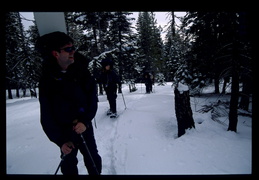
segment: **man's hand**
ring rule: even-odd
[[[85,125],[81,122],[77,122],[77,123],[73,128],[73,129],[77,134],[81,134],[82,133],[87,129]]]
[[[75,148],[73,143],[69,141],[69,142],[64,143],[61,148],[62,151],[65,155],[70,153],[71,152],[73,148]]]

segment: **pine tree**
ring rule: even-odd
[[[82,42],[78,46],[80,52],[81,52],[91,60],[92,60],[89,65],[90,70],[96,78],[98,82],[99,75],[101,66],[100,65],[101,60],[108,57],[114,61],[114,67],[120,76],[122,80],[136,78],[136,71],[134,67],[134,61],[136,61],[135,50],[135,38],[132,32],[131,27],[131,19],[127,16],[132,13],[126,12],[69,12],[66,16],[67,21],[71,24],[74,30],[76,29],[78,30],[74,32],[83,35],[78,39],[75,40]],[[70,33],[73,35],[71,32],[72,28],[70,28]]]
[[[130,56],[132,55],[130,54],[134,52],[133,33],[132,35],[131,24],[130,19],[126,17],[132,13],[126,12],[113,12],[112,15],[113,15],[110,22],[109,30],[107,36],[109,39],[111,44],[110,48],[113,49],[118,49],[118,53],[114,54],[113,58],[117,66],[118,72],[120,73],[118,73],[121,79],[132,79],[135,73],[134,72],[134,57]]]
[[[24,28],[21,22],[21,17],[19,12],[10,12],[6,14],[6,66],[7,70],[6,75],[6,84],[8,91],[8,95],[10,99],[13,98],[11,93],[11,89],[16,88],[16,97],[20,97],[19,89],[23,89],[23,96],[25,96],[27,87],[31,90],[31,95],[36,96],[36,89],[39,79],[41,71],[41,59],[38,53],[34,50],[34,46],[36,39],[40,36],[37,30],[36,25],[32,26],[26,31],[24,31]]]
[[[24,76],[23,72],[24,68],[24,67],[21,66],[21,63],[26,60],[25,57],[25,52],[26,52],[24,48],[24,41],[22,29],[21,20],[18,12],[9,12],[4,15],[6,15],[5,20],[6,20],[5,24],[6,30],[5,28],[6,37],[5,41],[6,49],[6,86],[8,90],[8,98],[10,99],[14,98],[12,96],[11,89],[15,88],[16,90],[16,97],[20,97],[19,90],[22,86],[25,86],[22,81]]]
[[[138,35],[137,39],[139,48],[139,59],[138,63],[140,68],[141,68],[142,72],[146,71],[150,71],[151,67],[151,51],[150,47],[151,41],[152,32],[151,25],[151,18],[149,13],[147,12],[139,12],[139,14],[137,22],[137,31]]]
[[[241,34],[246,32],[241,29],[246,27],[242,18],[242,14],[234,12],[190,12],[184,21],[184,25],[190,25],[187,32],[188,34],[192,34],[194,40],[192,46],[190,53],[192,56],[192,61],[187,61],[189,69],[195,70],[196,77],[192,79],[197,83],[190,83],[196,87],[208,85],[213,81],[215,89],[215,93],[219,93],[219,84],[221,79],[228,80],[231,76],[231,97],[229,117],[229,126],[228,130],[236,131],[237,121],[238,116],[237,115],[239,92],[240,77],[250,77],[243,74],[249,72],[250,56],[248,51],[249,45],[246,38],[240,38]],[[246,80],[251,83],[251,77]],[[203,81],[203,84],[198,83]]]
[[[102,54],[106,54],[103,52],[107,51],[105,43],[105,35],[108,30],[109,21],[111,17],[111,12],[67,12],[66,17],[67,23],[71,24],[73,28],[70,28],[69,31],[72,37],[74,37],[76,42],[78,43],[78,49],[85,57],[89,59],[90,63],[89,65],[89,69],[98,82],[99,82],[100,71],[101,65],[100,65]],[[102,88],[99,83],[99,94],[103,94]],[[72,31],[77,30],[74,32]]]
[[[138,62],[138,66],[142,73],[147,72],[153,72],[153,75],[154,74],[163,70],[164,65],[163,58],[163,50],[162,52],[163,45],[161,37],[161,29],[157,28],[156,23],[154,16],[155,15],[150,12],[140,12],[138,17],[137,24],[137,34],[138,54],[139,58]]]
[[[26,32],[25,30],[24,42],[26,45],[26,49],[28,56],[26,62],[26,64],[24,64],[25,70],[27,75],[25,76],[27,77],[26,81],[27,85],[25,86],[30,89],[31,95],[31,96],[35,96],[37,97],[36,91],[36,87],[38,87],[38,83],[41,76],[42,63],[42,59],[40,54],[39,53],[35,48],[35,45],[37,40],[39,36],[39,33],[35,23],[34,21],[34,25],[30,26],[28,30]]]
[[[164,47],[166,70],[165,75],[166,81],[171,81],[178,82],[183,81],[189,84],[191,83],[192,79],[192,69],[189,69],[187,65],[188,57],[188,52],[190,49],[190,41],[184,33],[184,31],[181,27],[177,28],[175,27],[174,20],[175,17],[173,12],[172,12],[167,15],[172,18],[168,20],[170,21],[167,25]]]

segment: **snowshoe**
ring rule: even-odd
[[[106,114],[107,114],[107,116],[111,115],[112,113],[110,109],[109,109]]]
[[[116,113],[111,113],[110,118],[117,118],[118,116],[118,114]]]

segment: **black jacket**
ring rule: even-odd
[[[76,119],[83,123],[87,126],[92,126],[91,121],[95,116],[97,109],[97,104],[98,100],[97,97],[96,84],[93,78],[87,68],[87,63],[80,59],[75,59],[75,62],[69,66],[66,73],[61,72],[59,66],[55,63],[49,63],[52,61],[46,61],[43,67],[43,74],[39,84],[39,98],[41,110],[41,123],[44,131],[50,140],[56,144],[61,147],[65,142],[69,141],[73,141],[73,135],[74,133],[72,129],[73,126],[72,122]],[[52,62],[56,62],[53,59]]]
[[[117,84],[120,88],[121,84],[120,79],[118,75],[112,70],[108,70],[110,71],[106,71],[102,72],[101,76],[100,77],[100,81],[103,86],[105,90],[106,91],[110,91],[108,92],[113,91],[111,92],[117,91]]]

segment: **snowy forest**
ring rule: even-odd
[[[178,16],[175,11],[167,12],[167,24],[163,27],[158,23],[154,12],[139,12],[134,21],[132,12],[121,11],[115,12],[64,12],[67,30],[68,34],[74,39],[76,49],[89,60],[89,69],[97,83],[101,67],[100,61],[107,57],[113,60],[115,69],[123,81],[121,94],[118,93],[118,109],[119,117],[115,119],[107,118],[108,100],[98,87],[98,110],[93,121],[94,131],[99,153],[103,161],[102,175],[181,175],[191,175],[228,175],[214,177],[232,177],[236,175],[248,175],[255,173],[252,148],[252,105],[254,96],[253,91],[253,72],[254,64],[253,55],[254,51],[253,44],[251,12],[218,11],[186,11],[185,16]],[[38,84],[41,73],[42,58],[35,48],[35,44],[39,34],[35,20],[29,28],[24,27],[23,21],[31,21],[22,16],[20,12],[6,12],[5,17],[5,79],[6,101],[6,132],[6,151],[5,156],[6,168],[2,168],[3,173],[10,175],[41,175],[46,174],[53,175],[60,162],[60,149],[45,136],[40,123],[40,105],[38,99]],[[142,79],[147,72],[154,76],[153,92],[149,94],[145,93],[145,86]],[[87,174],[83,161],[83,157],[78,153],[78,167],[80,176]],[[180,123],[179,116],[183,120],[190,117],[189,122],[181,121],[187,124],[186,132],[179,132]],[[179,98],[182,94],[186,95],[184,100]]]
[[[168,13],[168,23],[166,27],[158,26],[156,19],[153,12],[139,12],[136,25],[133,27],[130,16],[131,12],[65,12],[65,17],[68,34],[74,39],[77,50],[89,59],[89,68],[93,76],[97,78],[100,71],[100,61],[106,57],[111,58],[115,63],[115,68],[122,80],[124,84],[129,84],[130,87],[136,83],[141,83],[143,79],[143,74],[147,72],[151,73],[155,77],[155,81],[163,86],[164,82],[181,83],[189,86],[191,96],[199,96],[204,88],[214,85],[214,93],[219,95],[227,93],[225,88],[231,88],[231,98],[227,105],[229,109],[229,125],[228,130],[236,131],[238,109],[242,109],[245,114],[251,116],[252,111],[248,108],[252,100],[252,54],[251,39],[250,35],[251,27],[249,19],[250,15],[248,12],[186,12],[185,17],[177,17],[173,11]],[[7,12],[5,17],[6,23],[5,27],[6,61],[6,89],[8,93],[8,99],[14,98],[12,94],[12,89],[16,89],[16,97],[21,97],[26,94],[26,90],[30,90],[32,96],[36,96],[36,90],[41,72],[41,66],[42,60],[35,48],[35,43],[39,35],[36,25],[30,26],[28,30],[24,30],[23,24],[21,22],[22,18],[18,12]],[[180,27],[175,22],[176,17],[181,21]],[[161,37],[162,32],[166,34],[163,41]],[[213,107],[206,107],[202,110],[206,111]],[[21,88],[24,94],[20,94]]]

